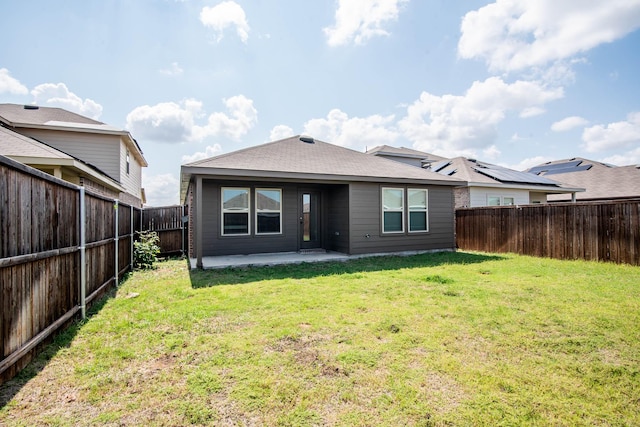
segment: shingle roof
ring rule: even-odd
[[[0,104],[0,121],[9,127],[14,128],[41,128],[58,130],[73,131],[92,133],[103,133],[122,136],[131,148],[134,155],[143,166],[148,166],[142,150],[137,142],[129,132],[93,119],[71,112],[61,108],[49,107],[42,107],[34,105],[5,104]]]
[[[343,181],[369,181],[386,182],[399,181],[429,183],[447,185],[460,185],[464,183],[454,178],[444,176],[418,168],[317,140],[312,143],[303,142],[299,135],[289,138],[252,147],[188,164],[182,166],[183,190],[186,190],[186,183],[192,174],[204,174],[243,177],[247,176],[272,178]]]
[[[18,125],[43,125],[49,122],[58,122],[79,123],[93,125],[104,125],[104,123],[91,119],[69,111],[60,108],[46,107],[39,107],[34,105],[0,104],[0,117],[13,126]]]
[[[458,157],[451,159],[446,159],[442,161],[431,165],[431,169],[443,175],[456,177],[472,183],[497,183],[508,184],[546,186],[559,187],[560,183],[553,180],[525,172],[516,171],[508,168],[488,163],[462,157]]]
[[[441,160],[445,158],[428,153],[404,147],[395,147],[387,145],[381,145],[366,151],[367,154],[394,156],[414,158],[436,160]]]
[[[576,194],[577,200],[615,199],[624,198],[635,198],[640,197],[640,166],[632,165],[619,167],[583,158],[577,157],[576,158],[560,160],[545,163],[529,169],[537,172],[544,177],[550,169],[555,169],[554,173],[548,175],[553,179],[569,186],[585,187],[586,191]],[[564,195],[548,196],[551,201],[562,201],[570,199]]]
[[[62,159],[72,159],[72,157],[54,148],[0,126],[0,154],[10,157],[28,157],[39,158]]]

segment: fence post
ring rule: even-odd
[[[80,211],[79,215],[80,227],[79,245],[80,257],[80,306],[82,319],[86,319],[86,217],[85,194],[85,188],[80,186],[79,191],[79,207]]]
[[[114,238],[115,246],[115,258],[114,262],[115,266],[115,286],[117,287],[119,283],[119,227],[118,200],[115,200],[114,207],[115,222],[114,220],[115,228],[115,240]]]

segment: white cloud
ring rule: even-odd
[[[143,169],[143,187],[144,187],[147,200],[147,204],[144,206],[167,206],[179,204],[179,194],[180,186],[178,178],[172,174],[162,174],[148,177]]]
[[[8,93],[18,95],[27,95],[28,91],[27,87],[23,85],[16,79],[11,76],[9,70],[5,68],[0,68],[0,94],[4,93]]]
[[[533,67],[545,66],[558,60],[566,59],[587,51],[601,44],[611,42],[622,37],[640,27],[640,0],[612,0],[604,2],[599,0],[565,1],[548,0],[498,0],[477,10],[469,12],[464,16],[461,26],[461,36],[458,46],[459,55],[464,58],[481,58],[486,60],[491,70],[512,71]]]
[[[217,155],[222,152],[222,148],[220,144],[214,144],[214,145],[206,147],[204,152],[197,152],[192,155],[183,155],[181,160],[181,164],[186,164],[212,157]]]
[[[561,132],[568,131],[581,126],[584,126],[589,123],[588,120],[578,116],[571,116],[563,119],[552,124],[551,129],[556,132]]]
[[[493,77],[481,82],[476,80],[463,96],[451,95],[438,96],[423,91],[420,98],[408,107],[406,116],[399,121],[398,125],[405,137],[412,141],[416,149],[446,155],[459,155],[467,150],[486,147],[493,144],[497,136],[496,126],[505,119],[507,113],[511,111],[521,112],[540,107],[546,103],[563,97],[563,90],[559,88],[549,88],[537,82],[521,81],[506,84],[500,77]]]
[[[214,112],[209,116],[206,124],[201,126],[196,124],[196,120],[206,115],[203,111],[201,102],[193,99],[189,99],[178,103],[172,102],[160,103],[153,106],[145,105],[136,108],[128,114],[126,127],[136,138],[168,143],[199,142],[210,136],[225,136],[237,140],[247,133],[257,122],[257,111],[253,106],[253,101],[242,95],[222,100],[229,111],[228,115],[221,112]]]
[[[640,147],[620,155],[614,155],[600,160],[605,163],[613,164],[619,166],[636,165],[640,165]]]
[[[54,83],[47,83],[36,86],[31,92],[36,104],[62,108],[96,120],[100,117],[103,109],[101,105],[90,99],[82,99],[70,91],[64,83],[52,84]]]
[[[338,0],[338,7],[335,14],[335,22],[334,26],[325,28],[323,30],[328,39],[328,44],[332,46],[344,45],[353,42],[356,44],[362,44],[372,37],[390,34],[384,29],[384,25],[391,21],[397,21],[401,4],[409,0]]]
[[[222,100],[229,111],[229,115],[220,112],[216,112],[210,115],[206,126],[201,127],[197,126],[194,129],[194,135],[200,140],[207,136],[216,135],[224,135],[236,140],[238,140],[248,132],[257,122],[257,111],[253,106],[253,101],[247,98],[243,95],[239,95]]]
[[[390,128],[394,120],[394,115],[386,116],[374,115],[364,118],[355,117],[351,118],[345,113],[338,109],[333,109],[328,114],[326,118],[312,119],[305,123],[304,128],[304,133],[312,137],[342,146],[347,146],[358,149],[385,144],[392,144],[398,138],[399,134],[394,129]]]
[[[629,114],[626,121],[615,122],[607,125],[597,125],[584,129],[582,137],[586,151],[590,152],[594,152],[627,147],[636,144],[640,144],[640,112],[634,112]]]
[[[537,116],[545,113],[546,111],[545,109],[540,107],[535,106],[533,107],[524,108],[520,113],[519,116],[522,118],[527,118]]]
[[[498,159],[501,154],[501,152],[496,145],[490,145],[492,146],[486,148],[482,151],[483,157],[483,159],[487,159],[492,160]]]
[[[200,14],[200,21],[207,27],[213,28],[217,33],[217,42],[223,38],[224,30],[228,27],[235,27],[236,32],[241,41],[246,44],[249,34],[250,28],[248,24],[244,10],[240,5],[233,1],[224,1],[212,7],[204,7]]]
[[[169,76],[178,76],[182,74],[183,74],[184,70],[181,68],[177,62],[172,62],[170,66],[167,68],[159,70],[160,73]]]
[[[290,137],[294,135],[294,131],[291,127],[284,125],[277,125],[271,130],[270,134],[269,141],[275,141]]]
[[[527,158],[516,164],[510,165],[502,165],[504,166],[513,169],[513,170],[524,171],[530,168],[552,160],[551,158],[543,156],[535,156],[537,157]]]
[[[194,126],[194,119],[200,115],[202,107],[201,102],[191,99],[179,103],[170,102],[160,103],[153,106],[146,105],[137,107],[128,114],[126,128],[131,132],[133,136],[139,139],[148,139],[154,141],[170,143],[179,143],[192,140],[192,134]]]

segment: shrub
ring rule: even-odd
[[[145,231],[141,232],[137,232],[138,236],[138,240],[134,242],[134,268],[147,269],[153,268],[153,265],[156,260],[160,252],[159,241],[159,237],[157,233],[152,231]]]

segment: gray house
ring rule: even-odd
[[[326,250],[349,254],[381,253],[403,251],[453,250],[455,246],[453,187],[465,184],[460,180],[341,147],[302,136],[296,136],[184,165],[181,169],[181,198],[189,207],[189,225],[190,256],[197,259],[197,266],[202,267],[202,257],[241,254]]]

